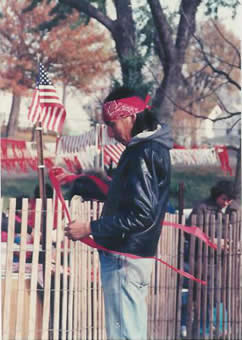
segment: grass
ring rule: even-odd
[[[200,200],[208,196],[211,188],[218,180],[225,178],[233,180],[233,178],[224,175],[220,168],[211,168],[185,167],[183,168],[174,168],[172,172],[170,196],[171,203],[177,210],[178,206],[178,195],[179,183],[184,183],[184,208],[191,208],[194,201]],[[2,177],[1,186],[1,197],[16,197],[18,196],[33,197],[34,190],[38,182],[38,177],[36,173],[33,173],[27,176],[16,177],[14,174]],[[47,177],[45,183],[49,182]]]
[[[20,196],[27,197],[33,197],[34,189],[38,184],[38,180],[37,176],[32,178],[20,178],[22,179],[16,178],[10,178],[6,179],[6,178],[2,179],[1,188],[1,196],[4,197],[16,197]]]
[[[233,180],[234,178],[224,174],[220,168],[201,168],[195,167],[193,168],[177,168],[173,170],[172,174],[170,195],[170,199],[173,206],[177,209],[178,207],[178,197],[179,183],[184,183],[184,208],[192,208],[194,202],[208,197],[210,193],[210,189],[218,180],[225,179]]]

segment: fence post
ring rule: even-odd
[[[222,257],[221,259],[222,254],[221,243],[224,236],[225,235],[222,235],[223,224],[222,215],[220,212],[218,215],[218,222],[219,226],[216,231],[217,233],[216,237],[217,239],[217,248],[216,255],[215,260],[216,258],[215,271],[216,275],[215,276],[215,297],[216,317],[216,329],[215,334],[216,338],[219,338],[220,334],[220,328],[221,312],[220,314],[221,308],[219,307],[223,306],[221,304],[221,277],[222,261]]]
[[[180,184],[179,182],[178,198],[178,202],[179,218],[179,223],[182,223],[182,219],[184,207],[184,182],[181,182]]]
[[[193,287],[196,293],[195,295],[196,297],[194,305],[194,324],[192,328],[193,328],[194,337],[195,339],[199,339],[200,338],[201,318],[201,293],[202,291],[201,284],[197,284]],[[200,279],[202,278],[202,242],[201,240],[196,240],[195,243],[196,269],[195,267],[196,278]],[[197,217],[197,226],[202,230],[203,230],[204,222],[204,218],[203,214],[199,214]]]
[[[188,285],[188,300],[186,312],[187,314],[187,337],[188,339],[192,339],[192,335],[193,315],[194,308],[193,301],[193,296],[194,282],[191,280],[189,280]],[[191,235],[190,239],[189,256],[189,270],[190,274],[194,275],[195,259],[195,236]],[[196,221],[197,217],[196,215],[193,215],[191,221],[192,225],[196,225]]]
[[[42,253],[40,253],[41,262],[43,265],[43,278],[45,275],[45,261],[46,239],[46,200],[45,179],[45,173],[44,168],[45,170],[43,151],[42,127],[42,126],[41,122],[38,122],[37,126],[36,127],[36,142],[37,146],[38,168],[38,175],[39,183],[40,197],[42,200],[42,216],[41,221],[42,241]]]
[[[177,283],[176,300],[177,304],[176,313],[176,328],[175,335],[176,333],[176,338],[179,339],[181,331],[180,332],[181,326],[181,312],[182,298],[183,276],[178,276],[177,279]],[[183,215],[184,205],[184,184],[182,181],[180,184],[179,182],[178,195],[178,223],[181,224],[185,224],[185,220]],[[184,264],[184,236],[183,232],[179,230],[178,235],[178,268],[183,268]]]

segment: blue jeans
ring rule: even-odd
[[[155,260],[149,259],[131,259],[123,256],[100,251],[99,254],[101,266],[101,275],[105,306],[105,317],[107,337],[108,340],[143,340],[147,339],[147,302],[146,298],[148,294],[148,287],[150,282],[153,262]]]

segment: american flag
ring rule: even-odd
[[[122,144],[120,143],[116,143],[118,144],[108,144],[104,146],[104,161],[105,165],[109,165],[111,160],[117,165],[122,154],[126,147]]]
[[[64,107],[60,101],[55,89],[48,77],[47,73],[44,68],[43,64],[40,63],[39,69],[39,73],[37,82],[37,86],[34,92],[28,114],[28,119],[32,121],[35,125],[37,122],[41,122],[44,129],[53,131],[61,133],[66,116],[66,112]]]

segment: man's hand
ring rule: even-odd
[[[89,222],[81,222],[80,220],[76,220],[70,223],[64,228],[65,234],[68,238],[69,239],[73,241],[76,241],[87,236],[91,233],[91,229],[90,224]]]

